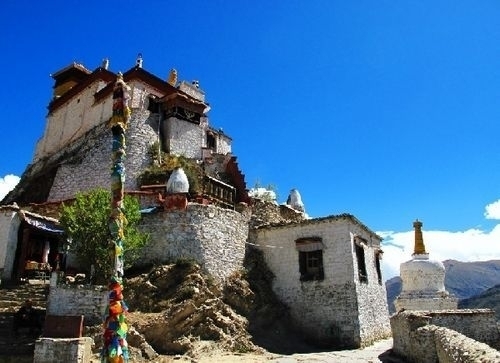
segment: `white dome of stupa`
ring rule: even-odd
[[[398,311],[402,308],[416,310],[456,309],[457,305],[457,300],[446,291],[444,283],[445,279],[445,268],[442,262],[429,259],[429,253],[426,252],[421,229],[423,223],[417,220],[413,224],[415,231],[415,239],[414,252],[411,260],[405,262],[400,265],[400,276],[402,280],[402,290],[395,302]]]
[[[188,179],[184,171],[181,167],[176,167],[172,172],[167,182],[166,187],[166,193],[189,193],[189,184]]]
[[[305,210],[304,204],[303,204],[300,193],[297,189],[292,189],[290,192],[289,196],[288,196],[286,204],[288,205],[295,210],[302,212],[306,211]]]

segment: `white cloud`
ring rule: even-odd
[[[10,191],[17,185],[20,179],[21,178],[17,176],[12,174],[9,174],[0,179],[0,200],[2,200],[5,196]]]
[[[489,204],[484,208],[486,209],[484,214],[485,218],[499,220],[500,218],[500,200],[498,200],[494,202]]]
[[[498,224],[489,231],[473,228],[456,232],[431,230],[425,231],[425,223],[422,230],[426,251],[430,254],[429,259],[443,261],[448,259],[452,259],[464,262],[481,261],[500,259],[500,224]],[[383,238],[382,245],[384,252],[382,263],[382,270],[384,281],[398,275],[400,271],[400,264],[411,259],[414,246],[414,230],[402,232],[386,231],[376,232]],[[484,216],[488,219],[496,219],[500,220],[500,199],[485,206]]]
[[[477,229],[469,229],[462,232],[436,231],[427,231],[423,228],[422,230],[425,247],[430,259],[442,261],[452,259],[465,262],[474,261],[483,261],[495,259],[500,259],[500,223],[490,231],[485,231]],[[400,263],[410,260],[413,252],[414,244],[414,230],[404,232],[376,232],[384,239],[382,243],[384,252],[382,263],[383,277],[385,281],[399,274]]]

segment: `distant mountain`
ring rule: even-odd
[[[485,291],[478,295],[459,301],[458,308],[489,308],[495,310],[497,320],[500,321],[500,284],[499,284]]]
[[[496,260],[473,262],[462,262],[454,260],[447,260],[443,262],[446,270],[445,281],[445,287],[447,291],[451,293],[460,300],[467,299],[480,294],[500,283],[500,260]],[[401,291],[401,278],[397,276],[386,281],[387,296],[390,314],[395,312],[394,301]]]

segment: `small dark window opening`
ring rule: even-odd
[[[380,262],[381,254],[379,251],[375,252],[375,264],[378,280],[379,285],[382,285],[382,278]]]
[[[159,103],[154,100],[156,99],[152,97],[148,97],[148,111],[149,111],[153,113],[159,113]]]
[[[301,277],[300,276],[300,281],[323,280],[324,277],[322,251],[323,250],[317,250],[305,252],[299,251],[299,265]]]
[[[214,150],[216,149],[216,139],[213,133],[211,132],[207,132],[207,148]]]
[[[367,283],[368,281],[367,273],[366,271],[365,256],[363,247],[360,244],[356,243],[355,245],[355,249],[358,267],[358,271],[359,281],[362,283]]]

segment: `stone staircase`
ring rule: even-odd
[[[17,334],[14,334],[12,328],[14,314],[27,299],[32,299],[34,309],[40,310],[42,315],[45,316],[46,302],[49,290],[49,286],[48,281],[38,280],[28,280],[18,285],[0,286],[0,361],[24,362],[23,357],[32,362],[35,340],[40,336],[40,332],[31,332],[26,328],[20,328]],[[9,356],[13,360],[6,360]],[[12,357],[16,357],[15,361]]]

